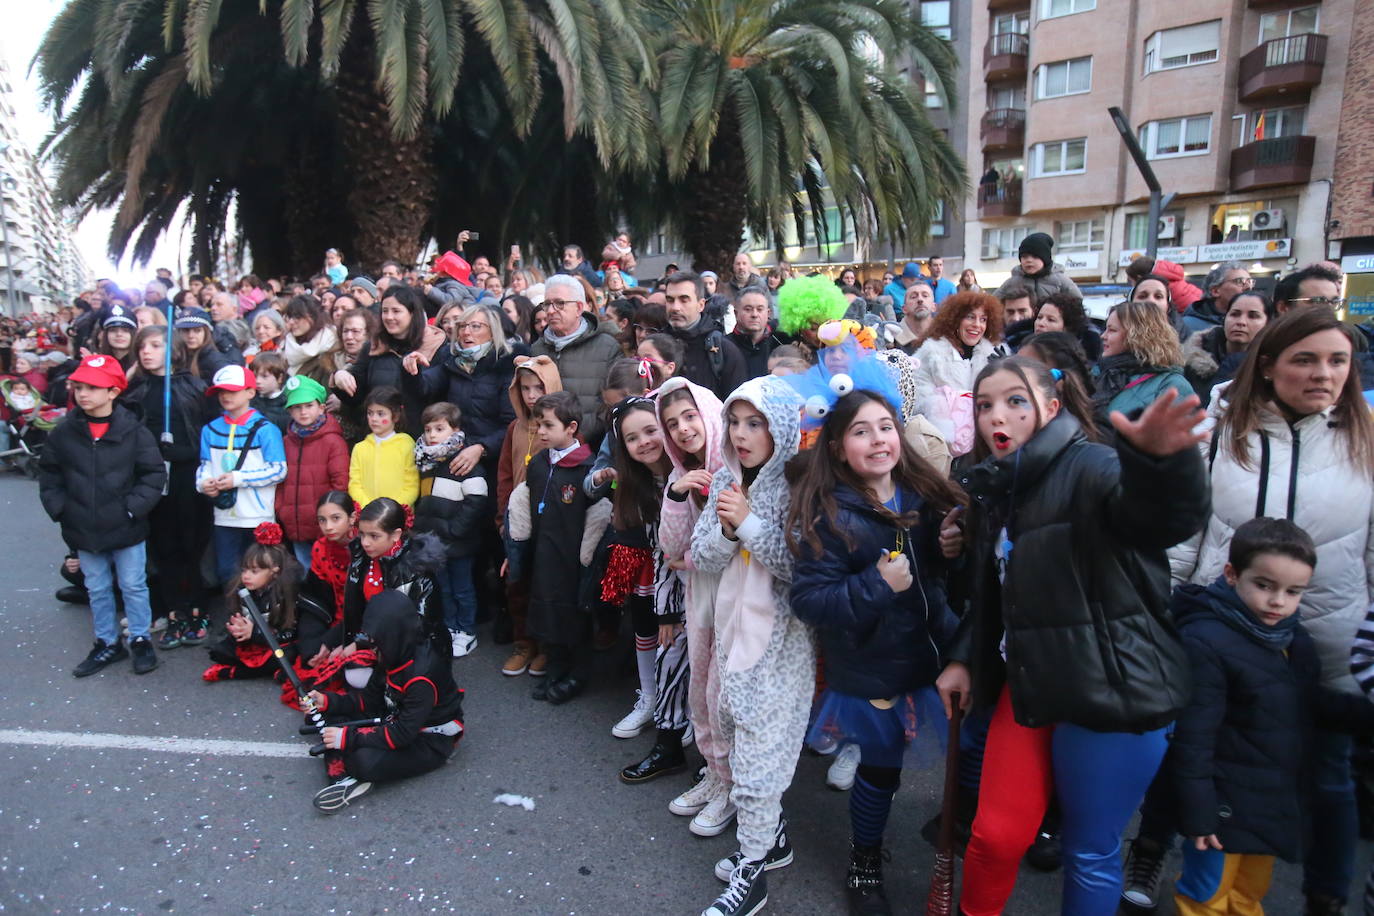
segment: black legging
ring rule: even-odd
[[[172,462],[170,466],[168,490],[149,515],[148,557],[157,575],[149,578],[154,615],[160,617],[174,611],[180,619],[188,619],[190,610],[197,604],[201,593],[200,562],[210,538],[211,510],[209,500],[195,490],[196,462]]]

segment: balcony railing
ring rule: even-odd
[[[980,218],[995,218],[1020,216],[1022,208],[1022,183],[1017,181],[994,184],[981,184],[978,189],[977,202]]]
[[[1283,185],[1307,183],[1310,179],[1313,165],[1316,140],[1314,136],[1296,135],[1255,141],[1232,151],[1230,169],[1232,191],[1241,191]]]
[[[1013,108],[990,109],[983,115],[980,125],[980,135],[982,142],[982,148],[986,151],[1006,149],[1019,149],[1023,147],[1026,116],[1025,110]]]
[[[1025,76],[1029,49],[1029,36],[1020,33],[1008,32],[990,36],[984,48],[984,64],[985,80],[1002,80]]]
[[[1312,33],[1271,40],[1256,47],[1241,58],[1238,70],[1238,95],[1241,101],[1248,102],[1274,95],[1309,90],[1320,83],[1326,58],[1328,36]]]

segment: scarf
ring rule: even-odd
[[[1127,352],[1103,358],[1098,362],[1097,389],[1093,399],[1097,404],[1107,405],[1136,378],[1153,370],[1143,365],[1134,354]]]
[[[289,420],[289,431],[303,439],[320,430],[327,421],[330,416],[326,413],[322,413],[319,419],[309,427],[302,427],[293,420]]]
[[[422,438],[415,443],[414,455],[417,468],[421,474],[425,474],[442,464],[446,464],[464,447],[465,435],[461,430],[456,432],[443,442],[436,445],[429,445]]]
[[[492,342],[489,341],[474,347],[462,348],[455,342],[450,345],[450,349],[459,368],[470,374],[474,372],[476,365],[492,351]]]
[[[1205,590],[1212,607],[1226,624],[1265,647],[1280,651],[1288,650],[1299,624],[1299,615],[1295,613],[1272,626],[1265,625],[1256,618],[1243,603],[1235,589],[1221,576]]]
[[[545,327],[544,338],[557,352],[561,352],[565,347],[587,331],[588,327],[585,317],[579,319],[578,329],[568,335],[560,336],[554,333],[552,327]]]
[[[344,603],[344,595],[350,558],[348,544],[338,544],[322,536],[312,544],[310,570],[315,575],[332,589],[335,602],[333,623],[338,623],[342,618]]]
[[[365,601],[369,601],[378,594],[385,590],[384,573],[380,561],[382,557],[373,558],[369,566],[363,584],[363,592]],[[393,558],[401,552],[407,542],[403,536],[383,557],[389,558]]]

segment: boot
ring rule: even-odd
[[[679,772],[686,767],[686,759],[682,744],[682,737],[685,729],[669,729],[659,728],[657,734],[657,740],[647,756],[639,762],[620,771],[621,782],[632,784],[646,782],[664,775]]]
[[[1305,916],[1345,916],[1345,901],[1339,898],[1319,893],[1308,893],[1306,897]]]
[[[891,909],[885,894],[882,871],[884,852],[882,846],[860,846],[851,842],[851,852],[846,881],[846,895],[851,916],[890,916]]]

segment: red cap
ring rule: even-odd
[[[251,370],[243,366],[229,365],[221,368],[214,374],[211,387],[207,388],[207,395],[216,394],[221,391],[242,391],[248,389],[256,389],[256,379]]]
[[[471,269],[469,264],[461,257],[453,251],[448,251],[436,259],[434,263],[434,271],[446,274],[464,284],[470,285]]]
[[[69,375],[68,381],[80,382],[100,388],[112,388],[122,391],[127,388],[127,379],[123,369],[116,357],[105,355],[92,355],[84,358],[78,368]]]

